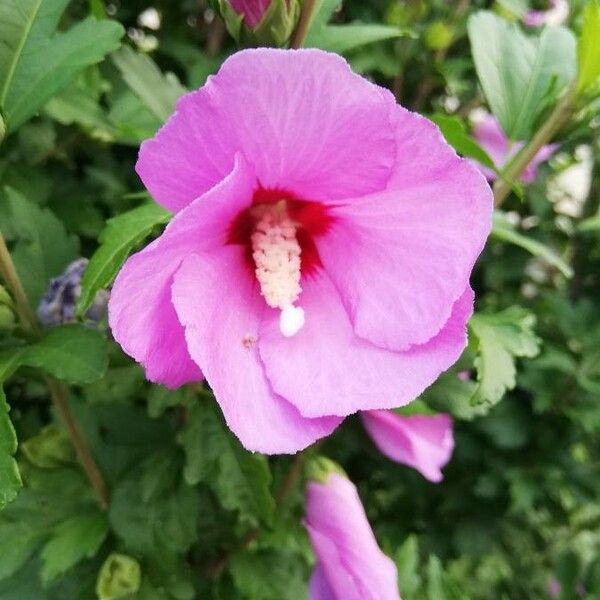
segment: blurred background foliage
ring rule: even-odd
[[[537,181],[507,198],[473,276],[478,311],[470,325],[470,345],[457,365],[439,379],[409,411],[442,410],[455,416],[456,450],[440,485],[431,484],[415,472],[387,461],[372,445],[356,419],[348,419],[318,450],[340,463],[357,486],[380,544],[397,562],[403,600],[600,598],[600,244],[598,98],[591,90],[560,134],[560,152],[538,170]],[[288,479],[300,467],[293,457],[265,457],[246,453],[226,429],[209,391],[192,387],[173,392],[145,383],[142,371],[115,346],[105,329],[68,325],[32,342],[16,322],[12,298],[0,287],[0,374],[19,444],[16,469],[4,402],[0,396],[0,474],[0,599],[5,600],[120,598],[183,600],[197,598],[271,600],[304,598],[313,558],[302,524],[303,488]],[[94,257],[84,279],[79,318],[92,303],[97,290],[108,286],[125,256],[167,221],[165,213],[150,204],[133,170],[138,144],[157,130],[184,91],[201,85],[236,48],[213,6],[202,0],[42,1],[62,32],[48,31],[43,66],[53,77],[44,89],[30,88],[26,102],[15,89],[0,86],[4,138],[0,146],[0,223],[31,305],[36,308],[49,282],[78,256]],[[527,1],[347,0],[342,5],[324,0],[307,43],[343,53],[357,71],[393,91],[401,104],[433,117],[461,154],[482,156],[470,134],[472,112],[485,107],[486,74],[476,71],[467,30],[468,17],[481,9],[493,10],[505,22],[518,22]],[[107,483],[110,500],[104,511],[86,479],[56,408],[50,408],[47,374],[69,385],[60,388]],[[570,1],[569,27],[578,36],[583,26],[585,0]],[[555,96],[530,111],[531,135],[550,112]],[[51,53],[73,43],[69,60],[52,64]],[[0,0],[0,12],[9,10],[13,0]],[[90,42],[87,50],[77,47],[77,36]]]

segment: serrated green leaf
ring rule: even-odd
[[[41,552],[42,566],[41,575],[43,584],[47,585],[85,558],[91,558],[96,554],[108,534],[108,526],[105,514],[96,512],[88,514],[78,515],[59,524],[54,530],[50,539],[45,545]]]
[[[108,53],[116,49],[124,30],[120,24],[107,20],[99,21],[92,17],[78,23],[66,32],[57,32],[56,28],[69,0],[4,0],[0,5],[0,105],[8,131],[13,130],[31,117],[56,93],[66,86],[78,71],[101,60]]]
[[[170,213],[156,204],[146,204],[108,220],[107,226],[100,238],[101,245],[91,258],[82,280],[81,286],[82,290],[77,309],[79,314],[85,313],[92,303],[98,291],[110,284],[132,249],[148,236],[157,225],[164,223],[170,218]]]
[[[442,565],[439,559],[436,556],[430,555],[427,570],[427,576],[428,580],[427,587],[427,596],[428,600],[468,600],[468,596],[459,590],[455,583],[444,573]]]
[[[573,276],[573,271],[569,264],[551,249],[542,243],[529,236],[518,232],[513,225],[509,223],[502,211],[496,210],[494,214],[491,236],[496,239],[513,244],[522,248],[545,262],[549,265],[559,270],[565,277],[569,278]]]
[[[468,134],[462,121],[456,117],[439,114],[430,115],[431,120],[438,125],[447,142],[454,147],[457,152],[463,156],[473,158],[485,166],[495,171],[496,167],[487,152]]]
[[[127,555],[118,553],[113,553],[108,556],[99,572],[96,587],[96,592],[99,600],[117,600],[121,598],[125,598],[137,592],[140,587],[141,579],[141,569],[139,563],[133,558]]]
[[[45,291],[50,279],[60,274],[68,264],[79,257],[79,243],[77,238],[67,232],[63,224],[50,210],[41,208],[11,188],[6,188],[0,196],[0,206],[3,216],[0,228],[12,243],[11,252],[14,263],[31,305],[36,307]]]
[[[233,556],[229,568],[240,596],[247,600],[295,600],[307,597],[307,588],[304,574],[298,561],[298,557],[281,552],[262,552],[253,554],[247,552],[240,552]]]
[[[371,43],[402,37],[412,33],[392,26],[377,24],[360,24],[356,23],[344,25],[328,25],[322,28],[313,28],[306,41],[305,46],[319,48],[330,52],[343,53]]]
[[[477,374],[478,386],[473,398],[474,404],[485,403],[494,404],[500,401],[506,391],[514,388],[516,384],[516,375],[515,358],[520,357],[533,357],[538,354],[540,341],[536,336],[533,330],[536,320],[533,314],[520,307],[514,306],[494,314],[474,314],[469,323],[470,332],[476,337],[478,353],[475,363]]]
[[[187,91],[180,83],[176,76],[170,73],[163,74],[151,58],[147,56],[136,52],[129,47],[125,46],[112,55],[112,60],[121,73],[126,83],[147,108],[158,118],[161,123],[166,121],[173,112],[176,100]]]
[[[73,324],[52,329],[40,341],[28,347],[21,357],[20,363],[27,366],[40,368],[60,380],[74,384],[83,384],[92,382],[102,377],[106,370],[108,362],[106,341],[103,335],[96,330],[81,325]]]
[[[218,496],[222,505],[229,510],[239,510],[242,517],[251,521],[259,520],[268,524],[272,523],[275,507],[275,503],[270,491],[271,477],[267,461],[264,456],[247,452],[226,428],[213,402],[203,401],[192,404],[187,425],[177,438],[186,453],[186,464],[184,470],[184,477],[191,486],[201,481],[210,485]]]
[[[559,94],[575,77],[575,38],[570,30],[560,27],[544,28],[540,34],[525,35],[518,26],[490,12],[480,11],[469,18],[468,29],[472,52],[479,80],[489,104],[507,136],[512,140],[529,140],[537,121],[543,111],[554,103]]]
[[[395,558],[395,562],[398,569],[398,578],[401,595],[406,600],[411,600],[415,595],[421,584],[421,578],[419,574],[419,557],[418,538],[414,535],[409,535],[397,551]]]
[[[343,53],[374,42],[406,36],[415,37],[411,31],[388,25],[354,23],[343,25],[327,25],[328,20],[340,4],[340,0],[323,0],[317,10],[309,30],[304,46],[318,48],[332,52]]]
[[[15,431],[9,417],[9,408],[0,380],[0,510],[16,498],[18,492],[22,485],[20,474],[14,457],[17,447],[17,440]]]
[[[600,76],[600,6],[597,0],[590,0],[587,4],[584,10],[583,25],[578,41],[577,49],[578,65],[578,92],[584,92],[598,84]]]

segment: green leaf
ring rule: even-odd
[[[513,244],[522,248],[545,262],[549,265],[558,269],[565,277],[569,278],[573,276],[573,271],[569,264],[564,261],[559,255],[542,243],[524,234],[517,232],[514,226],[508,222],[504,213],[498,210],[494,211],[493,226],[491,234],[495,239]]]
[[[533,357],[538,354],[540,341],[536,336],[533,330],[536,321],[535,316],[518,306],[514,306],[494,314],[474,314],[469,323],[469,330],[476,339],[478,354],[475,363],[477,374],[478,386],[473,398],[474,404],[485,403],[494,404],[500,401],[506,391],[514,388],[516,384],[516,375],[515,358],[520,357]]]
[[[76,237],[67,233],[63,224],[50,210],[41,208],[11,188],[6,188],[0,196],[0,212],[3,216],[0,228],[13,243],[11,247],[12,257],[26,293],[32,306],[37,306],[48,285],[50,279],[62,273],[66,266],[79,256],[79,243]]]
[[[428,600],[468,600],[468,598],[444,572],[440,561],[436,556],[430,555],[427,570],[428,583],[427,588],[427,594]]]
[[[583,220],[578,225],[577,229],[581,232],[600,233],[600,215],[596,215]]]
[[[27,366],[40,368],[58,379],[74,384],[86,384],[101,378],[104,374],[108,364],[106,340],[102,334],[96,330],[82,325],[74,324],[51,329],[42,340],[28,347],[21,357],[20,363]]]
[[[32,116],[56,93],[66,86],[78,71],[101,60],[105,55],[118,47],[123,31],[121,24],[107,20],[99,21],[92,17],[83,20],[66,32],[57,32],[56,28],[69,0],[4,0],[0,5],[0,105],[8,131],[13,130]]]
[[[323,0],[310,28],[304,46],[309,47],[314,47],[333,52],[343,53],[374,42],[397,38],[407,35],[414,36],[412,32],[392,26],[377,24],[366,24],[356,23],[344,25],[328,25],[327,22],[339,4],[339,0]]]
[[[454,147],[457,152],[463,156],[473,158],[485,166],[496,171],[496,167],[488,154],[467,132],[463,122],[459,118],[440,114],[435,114],[430,116],[431,120],[438,125],[447,142]]]
[[[242,597],[247,600],[296,600],[307,597],[307,587],[304,574],[299,563],[298,556],[279,551],[261,552],[254,554],[247,552],[237,552],[232,558],[229,568],[234,581],[239,593],[238,597]]]
[[[136,52],[129,47],[125,46],[112,55],[112,59],[129,87],[143,103],[161,122],[165,122],[174,110],[176,100],[187,91],[180,83],[176,76],[171,73],[163,74],[154,62],[147,56]]]
[[[83,315],[91,305],[98,291],[110,284],[132,249],[148,236],[157,225],[164,223],[171,217],[170,213],[156,204],[146,204],[108,220],[107,226],[100,238],[101,245],[91,258],[81,283],[82,291],[78,304],[78,313]]]
[[[18,492],[22,485],[20,474],[14,457],[17,447],[17,440],[15,431],[9,417],[9,408],[0,380],[0,510],[16,498]],[[4,560],[4,555],[1,562],[1,564]]]
[[[99,572],[96,587],[96,592],[99,600],[115,600],[127,597],[137,592],[140,586],[141,580],[141,569],[139,563],[133,558],[124,554],[113,553],[108,556]]]
[[[479,80],[489,104],[510,140],[529,140],[537,121],[543,111],[554,103],[559,94],[575,78],[575,38],[570,30],[560,27],[544,28],[540,34],[525,35],[516,24],[510,23],[490,12],[480,11],[469,18],[468,29],[472,52]]]
[[[419,574],[419,557],[418,538],[414,534],[407,537],[396,553],[395,562],[398,569],[398,578],[401,595],[405,600],[409,600],[415,596],[421,584],[421,578]]]
[[[227,429],[217,411],[216,403],[205,400],[196,403],[191,407],[188,421],[183,431],[179,434],[178,439],[186,454],[184,477],[191,486],[202,481],[211,486],[219,498],[223,507],[229,510],[239,510],[242,517],[250,521],[261,521],[271,525],[274,515],[275,503],[270,491],[271,476],[266,458],[261,455],[247,452]]]
[[[92,558],[98,551],[108,533],[108,526],[105,514],[97,513],[78,515],[59,524],[54,530],[50,539],[41,551],[42,565],[41,575],[43,583],[47,585],[85,558]]]
[[[600,6],[596,0],[590,0],[587,4],[584,10],[583,25],[578,41],[577,49],[578,67],[578,92],[584,92],[596,86],[600,77]]]

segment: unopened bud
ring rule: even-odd
[[[282,47],[286,46],[297,24],[300,14],[301,0],[218,0],[219,9],[229,32],[240,46],[265,46]]]

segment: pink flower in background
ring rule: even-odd
[[[427,479],[434,482],[440,482],[443,478],[441,470],[450,460],[454,447],[454,442],[451,417],[446,414],[401,416],[391,411],[375,410],[361,413],[364,426],[379,450],[386,456],[396,462],[407,465],[418,471]]]
[[[548,10],[532,10],[527,13],[524,18],[524,23],[531,27],[539,27],[545,25],[561,25],[567,20],[569,13],[569,5],[567,0],[548,0]]]
[[[523,142],[514,142],[509,148],[509,142],[498,121],[494,116],[487,114],[484,118],[478,121],[473,127],[473,136],[480,146],[485,149],[497,167],[502,168],[510,159],[514,157],[523,146]],[[559,144],[551,144],[542,147],[520,177],[521,181],[529,184],[535,180],[538,166],[549,159],[557,150]],[[486,176],[490,180],[495,180],[497,176],[495,172],[478,163],[474,163]]]
[[[256,27],[261,21],[263,16],[268,9],[272,1],[273,0],[228,0],[232,8],[240,15],[242,15],[248,26],[252,28]]]
[[[324,483],[310,482],[307,487],[305,525],[318,560],[310,582],[309,600],[399,600],[396,568],[392,560],[381,551],[369,524],[363,507],[354,485],[345,477],[336,473],[330,473]]]
[[[125,351],[145,366],[147,378],[173,388],[206,377],[231,429],[248,449],[269,453],[294,452],[329,434],[345,416],[361,410],[392,408],[412,401],[460,356],[466,342],[465,325],[474,308],[469,274],[491,228],[492,192],[479,172],[448,147],[435,124],[395,104],[392,94],[354,74],[341,57],[316,50],[293,51],[262,49],[241,52],[229,58],[203,88],[180,99],[175,113],[155,137],[142,145],[136,170],[157,202],[176,213],[162,236],[127,261],[114,283],[109,310],[112,332]]]

